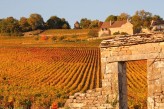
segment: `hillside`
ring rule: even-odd
[[[49,35],[60,36],[64,35],[68,36],[73,35],[87,35],[90,30],[91,29],[48,29],[50,30],[46,30],[39,35]]]

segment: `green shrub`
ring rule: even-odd
[[[78,36],[77,35],[73,35],[72,38],[77,38]]]
[[[56,41],[57,39],[56,35],[55,37],[54,35],[51,39],[52,41]]]
[[[127,35],[129,34],[125,32],[121,32],[121,35]]]
[[[62,37],[59,37],[60,42],[61,41],[65,39],[67,37],[63,36],[60,36]]]
[[[118,32],[113,33],[113,35],[120,35],[120,34],[119,30]]]
[[[98,30],[95,30],[93,29],[89,31],[88,34],[89,37],[98,37]]]
[[[38,39],[39,41],[39,37],[38,37],[33,38],[37,41]]]

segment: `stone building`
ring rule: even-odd
[[[113,21],[108,22],[104,22],[101,27],[99,33],[99,37],[103,36],[112,35],[117,32],[122,33],[123,32],[128,34],[131,35],[133,34],[133,25],[127,20],[123,20],[125,21],[117,21],[111,22]]]
[[[89,90],[85,93],[77,93],[73,96],[70,96],[65,105],[65,106],[70,108],[73,109],[128,109],[127,100],[127,94],[126,71],[126,66],[125,62],[135,60],[146,60],[147,62],[147,82],[148,86],[147,105],[147,109],[164,109],[164,34],[146,34],[148,35],[144,35],[136,36],[135,35],[129,36],[123,36],[119,37],[117,36],[111,39],[105,40],[102,41],[100,46],[101,54],[101,69],[103,76],[102,84],[102,88],[95,89],[91,90]]]
[[[152,20],[151,25],[152,31],[164,31],[164,21],[163,20],[161,21],[156,21]]]

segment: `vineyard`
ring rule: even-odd
[[[90,30],[91,29],[51,29],[47,30],[40,34],[49,35],[54,35],[58,36],[65,35],[87,35]]]
[[[132,61],[126,62],[127,70],[127,81],[128,87],[127,85],[128,93],[128,105],[130,109],[147,109],[147,94],[148,90],[147,85],[147,62],[144,60],[140,60],[142,61]]]
[[[82,47],[74,48],[41,48],[19,47],[10,47],[6,48],[1,46],[0,51],[0,108],[27,108],[32,107],[35,109],[39,108],[40,109],[45,109],[50,107],[54,103],[58,103],[58,106],[62,106],[65,102],[69,95],[72,95],[77,92],[85,92],[86,90],[101,87],[101,80],[102,78],[100,66],[100,50],[97,48],[86,48]]]

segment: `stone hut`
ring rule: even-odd
[[[95,89],[91,90],[89,90],[85,93],[77,93],[73,96],[70,96],[68,100],[67,101],[65,106],[70,108],[73,109],[128,109],[127,100],[127,94],[126,71],[126,67],[125,62],[127,61],[138,60],[146,60],[147,62],[147,82],[148,86],[147,105],[147,109],[164,109],[164,34],[145,34],[136,36],[135,35],[127,36],[115,37],[111,39],[105,40],[102,41],[100,46],[101,54],[101,70],[104,77],[102,81],[102,88]]]

